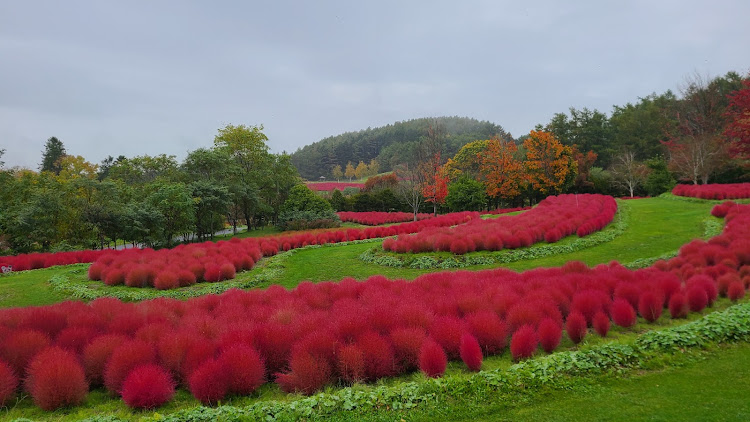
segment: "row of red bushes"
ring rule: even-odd
[[[703,199],[715,200],[736,199],[750,198],[750,183],[739,183],[735,184],[712,184],[698,185],[680,184],[675,186],[672,191],[672,194],[680,196],[693,197]]]
[[[532,356],[540,348],[549,353],[557,348],[565,334],[574,344],[583,340],[591,331],[605,337],[612,323],[628,328],[637,322],[637,315],[652,323],[667,310],[672,318],[681,318],[710,306],[720,294],[734,300],[743,297],[750,282],[750,205],[729,208],[724,233],[707,242],[698,239],[682,247],[677,257],[634,272],[614,263],[589,268],[577,261],[558,268],[541,268],[520,273],[499,269],[477,272],[462,271],[426,274],[411,282],[374,276],[360,283],[348,277],[340,282],[305,283],[290,291],[278,286],[252,291],[235,290],[188,300],[159,299],[137,303],[124,303],[112,298],[94,300],[90,303],[70,302],[44,307],[0,310],[0,403],[8,403],[20,388],[19,379],[25,379],[23,387],[43,410],[81,403],[89,388],[102,386],[114,394],[120,394],[131,408],[157,407],[170,399],[177,385],[184,387],[203,403],[214,404],[231,395],[249,395],[263,382],[274,381],[285,391],[311,394],[326,385],[368,382],[419,368],[429,377],[443,374],[447,360],[462,359],[471,371],[481,368],[483,357],[509,350],[514,360]]]
[[[337,213],[342,222],[352,222],[360,224],[373,226],[391,223],[397,223],[413,221],[414,219],[414,214],[405,212],[347,212],[343,211]],[[417,213],[417,220],[422,220],[432,218],[434,214],[424,213]]]
[[[85,250],[79,251],[48,253],[40,253],[22,254],[14,256],[0,256],[0,266],[12,266],[12,271],[21,271],[35,269],[45,268],[58,265],[67,265],[79,263],[89,263],[94,261],[101,256],[113,252],[108,250]]]
[[[449,251],[458,255],[481,250],[495,251],[529,246],[540,241],[553,243],[568,235],[577,234],[580,238],[602,229],[613,220],[617,207],[616,201],[610,196],[594,194],[567,194],[556,196],[550,196],[540,202],[538,206],[521,214],[497,219],[475,220],[467,224],[451,228],[445,227],[427,229],[412,235],[400,236],[396,239],[386,239],[382,245],[385,250],[400,253],[414,252]]]
[[[498,215],[515,212],[527,210],[533,208],[531,207],[528,206],[524,207],[520,207],[508,208],[498,209],[490,211],[482,212],[483,215],[489,214],[490,215]]]
[[[310,231],[256,238],[232,239],[230,241],[206,242],[198,244],[180,245],[172,249],[155,250],[149,249],[134,249],[114,252],[100,256],[89,268],[88,275],[91,280],[100,280],[109,285],[119,285],[124,284],[131,287],[154,287],[158,289],[170,289],[188,286],[201,281],[214,282],[235,278],[237,272],[251,269],[264,256],[272,256],[280,252],[311,245],[377,238],[418,232],[427,228],[457,225],[480,217],[475,211],[448,214],[425,220],[400,224],[387,227],[356,228]]]
[[[346,188],[352,188],[363,189],[365,185],[362,183],[336,182],[311,182],[305,184],[310,189],[314,191],[332,191],[335,189],[342,191]]]

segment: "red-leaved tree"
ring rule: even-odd
[[[433,211],[436,216],[437,208],[438,204],[444,204],[448,192],[447,188],[448,178],[444,170],[444,166],[441,166],[441,159],[439,151],[427,163],[423,163],[424,173],[424,183],[422,187],[422,194],[427,202],[433,203]]]
[[[743,81],[743,88],[729,95],[730,103],[725,113],[725,117],[728,122],[723,134],[731,141],[731,151],[734,157],[744,160],[750,160],[750,79]]]

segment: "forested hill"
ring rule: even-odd
[[[416,144],[426,134],[430,123],[437,120],[446,130],[448,135],[442,156],[449,157],[455,155],[462,146],[475,140],[488,139],[496,135],[511,140],[510,134],[506,133],[502,127],[493,123],[465,117],[440,117],[438,118],[422,118],[399,122],[382,127],[370,128],[356,132],[349,132],[326,138],[297,150],[292,155],[292,162],[303,178],[314,180],[322,176],[331,177],[331,169],[337,164],[344,168],[348,162],[352,162],[355,167],[360,160],[368,164],[373,159],[377,159],[381,172],[390,171],[393,166],[409,159]]]

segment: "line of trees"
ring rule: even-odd
[[[224,228],[227,222],[236,230],[242,224],[251,229],[277,221],[282,206],[292,187],[301,182],[288,154],[270,154],[262,126],[228,125],[219,130],[212,147],[190,151],[182,163],[168,155],[107,158],[97,165],[87,161],[81,156],[68,155],[61,141],[53,137],[47,141],[38,172],[26,169],[0,169],[0,252],[7,253],[101,247],[120,241],[152,247],[171,246],[177,236],[199,240],[213,238],[215,232]]]
[[[750,105],[750,79],[735,72],[730,72],[725,75],[711,79],[697,74],[685,79],[679,97],[670,91],[660,94],[655,93],[623,106],[615,106],[610,116],[597,110],[571,108],[568,113],[556,113],[547,124],[536,127],[550,132],[565,145],[576,146],[582,151],[593,150],[597,155],[592,170],[595,185],[611,185],[615,190],[625,187],[628,192],[655,194],[646,186],[654,186],[654,180],[648,185],[647,176],[654,172],[662,179],[666,171],[679,181],[697,184],[711,182],[725,183],[747,179],[747,162],[750,157],[747,124]]]

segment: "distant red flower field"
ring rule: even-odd
[[[309,182],[305,184],[308,188],[314,191],[332,191],[336,189],[342,191],[346,188],[351,188],[364,189],[365,184],[361,183],[339,182]]]
[[[740,183],[736,184],[715,184],[695,185],[681,184],[674,187],[672,191],[673,195],[692,197],[703,199],[721,200],[730,199],[739,199],[750,198],[750,183]]]

